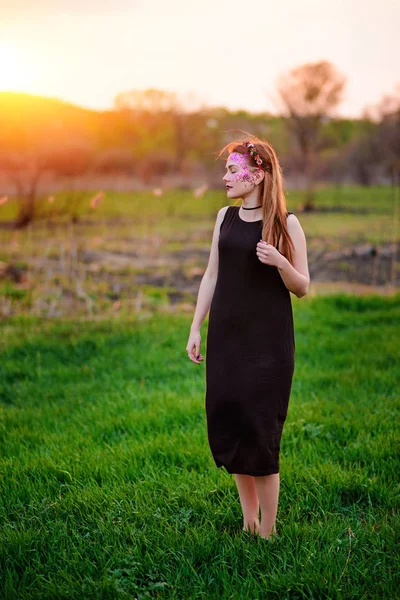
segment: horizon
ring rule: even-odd
[[[37,99],[59,102],[62,104],[87,111],[99,113],[117,110],[114,108],[116,107],[100,108],[89,107],[60,98],[53,96],[46,96],[39,94],[35,94],[28,92],[18,92],[11,90],[0,90],[0,96],[8,94],[29,97]],[[266,117],[282,118],[286,118],[285,115],[278,113],[273,113],[266,110],[262,111],[250,111],[244,108],[231,109],[228,107],[219,105],[221,106],[206,106],[205,108],[210,110],[225,109],[230,113],[241,112],[245,112],[252,116],[255,116],[265,114]],[[352,121],[363,120],[363,115],[351,117],[338,114],[337,115],[324,117],[329,120],[347,120]]]

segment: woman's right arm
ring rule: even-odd
[[[208,265],[201,281],[199,288],[198,296],[194,315],[190,331],[189,341],[186,349],[192,361],[199,363],[199,359],[196,360],[196,356],[203,356],[199,355],[200,343],[200,332],[201,326],[210,308],[215,288],[218,275],[218,247],[220,227],[225,215],[228,206],[219,209],[214,229]]]
[[[201,281],[199,289],[197,302],[192,324],[191,327],[191,331],[199,331],[204,320],[209,310],[214,292],[217,278],[218,276],[218,246],[220,227],[228,207],[223,207],[218,212],[214,229],[208,265]]]

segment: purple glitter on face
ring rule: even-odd
[[[231,181],[234,183],[240,182],[252,184],[256,181],[253,173],[249,171],[249,165],[244,155],[239,153],[234,152],[230,156],[231,161],[241,170],[236,173],[232,174]]]
[[[248,167],[248,163],[244,155],[243,154],[234,152],[230,156],[231,160],[236,163],[240,166],[247,169]]]

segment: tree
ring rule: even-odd
[[[388,177],[394,186],[400,181],[400,83],[393,93],[385,95],[377,104],[365,108],[363,116],[367,127],[350,141],[347,147],[347,151],[340,156],[347,165],[347,171],[352,174],[356,181],[364,185],[370,185]]]
[[[306,180],[306,198],[304,209],[311,211],[314,207],[313,200],[314,170],[317,153],[326,142],[321,135],[323,123],[333,115],[334,110],[341,101],[346,81],[345,77],[328,61],[321,61],[316,63],[308,63],[295,68],[279,77],[277,87],[280,109],[285,117],[289,131],[297,146],[297,151]]]
[[[27,144],[0,151],[0,168],[14,185],[20,202],[19,211],[15,225],[18,228],[26,227],[34,218],[38,187],[41,180],[47,173],[53,173],[68,178],[75,177],[89,170],[92,158],[92,148],[90,144],[82,140],[71,140],[69,144],[60,145],[57,140],[48,139],[44,131],[36,140],[29,140]]]
[[[119,112],[128,116],[135,132],[135,149],[138,153],[140,158],[153,157],[157,149],[165,161],[165,155],[169,152],[173,158],[172,167],[174,171],[179,172],[183,170],[184,163],[189,147],[194,145],[195,141],[190,135],[190,128],[192,121],[192,115],[189,111],[191,105],[199,104],[194,96],[179,97],[176,93],[157,89],[148,89],[144,90],[132,90],[119,93],[114,100],[115,109]]]
[[[400,181],[400,84],[398,84],[393,94],[385,95],[377,108],[380,119],[378,130],[378,143],[385,173],[389,175],[393,185],[397,185]]]
[[[5,173],[7,179],[13,183],[20,203],[19,207],[19,211],[15,225],[18,229],[26,226],[33,220],[36,196],[39,183],[46,170],[46,160],[48,156],[46,152],[42,149],[26,148],[22,150],[2,150],[0,156],[0,170]]]

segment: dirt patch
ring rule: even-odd
[[[204,240],[198,240],[198,245],[191,239],[181,240],[185,247],[170,251],[163,241],[157,238],[143,240],[118,238],[118,249],[114,247],[114,240],[99,240],[103,248],[96,247],[94,237],[90,248],[76,244],[69,247],[51,245],[32,256],[26,256],[22,245],[20,252],[14,251],[13,261],[0,263],[0,316],[6,317],[23,311],[46,317],[62,317],[81,314],[96,318],[126,311],[128,315],[136,311],[151,312],[155,310],[193,311],[200,284],[208,263],[210,248],[204,246]],[[310,249],[308,254],[312,293],[319,289],[324,293],[341,289],[358,293],[387,293],[388,288],[395,289],[400,286],[400,249],[391,244],[377,246],[361,244],[345,247],[335,251],[324,249]],[[106,249],[107,244],[114,249]]]
[[[341,281],[374,286],[385,286],[389,284],[396,286],[400,286],[400,249],[391,245],[376,246],[363,244],[358,246],[349,247],[338,251],[319,252],[309,258],[310,279],[317,282]]]
[[[199,285],[207,265],[210,249],[187,245],[185,249],[180,250],[146,253],[141,249],[113,252],[101,250],[83,250],[78,253],[75,266],[81,273],[87,272],[93,280],[98,282],[126,278],[136,285],[149,285],[159,287],[169,287],[191,294],[197,293]],[[342,281],[374,286],[400,285],[400,249],[391,244],[379,246],[362,244],[345,248],[338,251],[309,250],[308,258],[311,281],[318,282]],[[29,266],[38,272],[44,272],[56,275],[65,272],[65,264],[54,256],[46,259],[34,258],[29,261]]]

